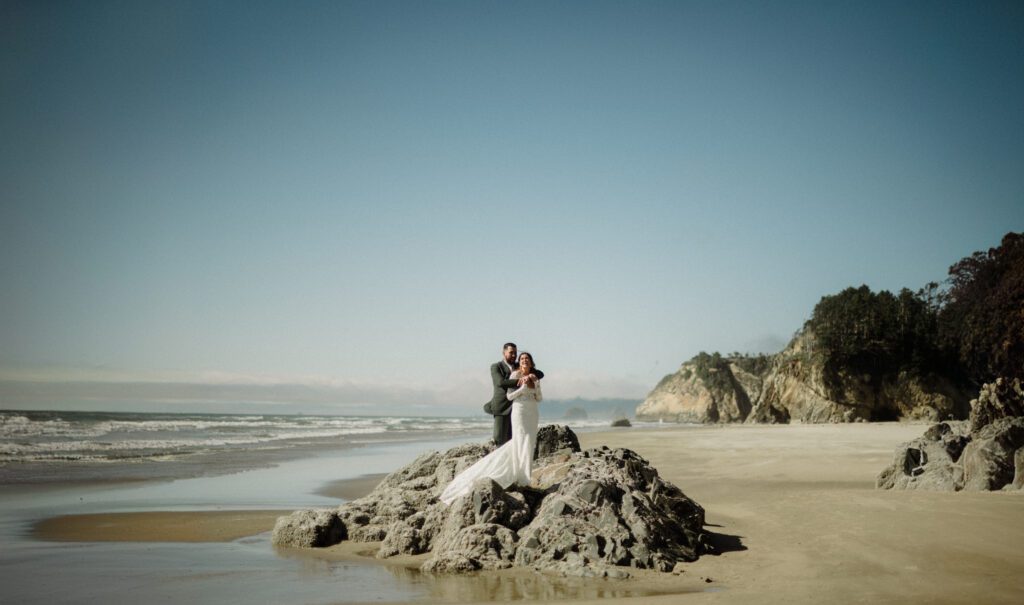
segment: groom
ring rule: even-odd
[[[503,345],[503,359],[490,367],[490,373],[494,389],[492,399],[484,405],[484,411],[494,416],[493,440],[498,447],[511,439],[512,427],[510,415],[513,403],[507,397],[507,389],[520,386],[520,381],[508,377],[518,367],[517,354],[517,344],[509,342]],[[539,379],[544,378],[544,373],[538,369],[534,369],[534,375]]]

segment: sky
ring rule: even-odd
[[[487,369],[510,339],[535,355],[549,398],[643,398],[660,378],[700,351],[777,352],[803,324],[820,297],[862,284],[895,291],[945,279],[949,265],[973,252],[996,246],[1006,232],[1024,230],[1024,9],[1019,2],[18,2],[0,2],[0,407],[193,410],[216,401],[230,409],[308,405],[342,412],[475,410],[491,395]]]

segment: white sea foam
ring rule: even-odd
[[[39,461],[107,461],[151,459],[237,449],[286,448],[315,443],[337,443],[416,438],[419,433],[428,438],[490,433],[492,418],[484,415],[468,418],[403,416],[397,417],[150,414],[26,411],[22,412],[0,412],[0,463]],[[585,430],[606,427],[610,424],[605,420],[569,421],[572,428]]]
[[[289,447],[325,440],[351,441],[355,437],[391,434],[412,436],[417,433],[436,435],[452,435],[486,431],[490,424],[490,419],[394,417],[295,416],[150,414],[117,414],[74,412],[0,412],[0,462],[107,460],[151,458],[242,448]]]

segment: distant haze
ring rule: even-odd
[[[943,279],[950,264],[1024,227],[1024,14],[1021,3],[475,2],[99,2],[4,2],[0,22],[0,407],[103,406],[168,411],[201,402],[231,410],[258,404],[350,410],[475,410],[490,394],[488,371],[507,339],[534,353],[552,399],[639,398],[697,351],[776,352],[800,328],[821,296],[862,284],[893,291]]]

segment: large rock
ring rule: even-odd
[[[1011,380],[999,377],[996,381],[983,385],[977,398],[971,401],[970,424],[972,432],[979,431],[985,426],[1001,418],[1024,416],[1024,386],[1019,378]]]
[[[534,459],[541,458],[563,450],[574,452],[579,452],[581,449],[578,438],[572,430],[567,425],[546,425],[539,428],[537,438],[534,454]]]
[[[855,374],[842,370],[826,372],[813,332],[806,329],[798,333],[782,352],[769,356],[738,356],[724,357],[702,353],[683,364],[677,372],[663,378],[636,410],[637,420],[708,423],[744,422],[773,423],[797,421],[811,423],[920,419],[935,421],[964,418],[967,414],[968,393],[945,377],[902,372],[894,375],[878,376]]]
[[[621,575],[622,571],[611,567],[622,566],[670,571],[678,561],[695,561],[702,551],[704,510],[673,485],[660,479],[656,470],[634,452],[624,449],[595,448],[576,455],[574,463],[554,492],[545,497],[532,522],[519,531],[520,545],[516,552],[516,564],[576,575]]]
[[[516,533],[500,524],[486,523],[473,525],[460,529],[446,544],[444,550],[435,551],[435,556],[425,562],[421,567],[422,571],[434,573],[446,573],[482,570],[504,569],[512,566],[514,554],[516,550]]]
[[[884,489],[907,489],[941,491],[955,491],[963,488],[963,467],[958,464],[965,446],[971,439],[965,434],[967,423],[961,421],[939,423],[926,430],[925,435],[901,446],[896,450],[892,464],[882,471],[877,478],[876,487]]]
[[[308,509],[296,511],[290,515],[278,518],[272,533],[272,543],[277,546],[302,548],[330,546],[346,539],[347,534],[345,525],[340,518],[336,510],[326,509]]]
[[[523,495],[519,493],[505,490],[490,478],[482,478],[475,482],[471,491],[468,495],[458,499],[449,507],[440,508],[444,513],[444,521],[434,540],[432,549],[435,554],[449,550],[450,542],[457,533],[469,526],[483,524],[498,524],[516,531],[528,523],[534,516]]]
[[[629,567],[670,571],[677,563],[693,561],[704,551],[704,510],[672,484],[662,480],[648,462],[630,450],[598,448],[579,453],[578,439],[566,426],[547,430],[547,454],[538,459],[531,486],[503,489],[489,478],[476,481],[471,492],[446,507],[437,497],[453,476],[492,449],[485,445],[460,446],[444,453],[429,452],[385,479],[370,495],[342,505],[334,514],[300,512],[279,520],[280,532],[275,529],[275,542],[296,546],[328,546],[345,537],[334,534],[317,540],[284,539],[297,532],[287,528],[303,526],[303,535],[316,533],[315,524],[340,525],[351,540],[380,541],[377,557],[431,552],[421,569],[434,573],[500,569],[515,565],[579,576],[627,577]]]
[[[978,398],[971,401],[971,413],[969,422],[941,423],[928,428],[922,437],[901,445],[896,451],[892,464],[879,474],[876,485],[880,488],[895,489],[976,490],[1021,489],[1024,484],[1024,408],[1020,381],[1000,379],[982,387]]]
[[[464,527],[445,539],[443,544],[436,545],[434,555],[421,566],[421,570],[431,572],[439,572],[462,571],[465,562],[469,562],[473,569],[493,570],[511,567],[516,549],[517,536],[514,531],[502,525],[491,523],[483,523]]]
[[[962,458],[965,490],[997,490],[1014,484],[1016,468],[1015,458],[1018,451],[1024,447],[1024,417],[1007,417],[998,419],[972,434],[972,441],[966,445]]]

